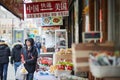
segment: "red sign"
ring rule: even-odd
[[[49,1],[45,2],[41,2],[31,3],[26,3],[26,10],[27,18],[33,18],[42,17],[57,16],[68,16],[69,15],[68,8],[68,2],[66,1],[62,2],[64,1]]]

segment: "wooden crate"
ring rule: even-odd
[[[54,54],[53,57],[53,62],[54,66],[58,61],[61,61],[61,59],[64,60],[72,62],[72,54],[64,54],[62,55],[58,54]]]

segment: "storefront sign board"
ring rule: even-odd
[[[68,8],[68,2],[66,1],[48,1],[44,2],[38,2],[30,3],[26,3],[26,14],[27,18],[34,18],[43,17],[58,16],[68,16],[69,15]]]

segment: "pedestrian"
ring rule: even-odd
[[[38,39],[36,43],[36,49],[37,47],[38,54],[40,54],[41,44],[41,43]]]
[[[15,74],[16,72],[18,67],[20,66],[21,62],[21,51],[23,46],[23,42],[22,44],[19,40],[18,43],[17,41],[14,45],[13,43],[12,49],[11,62],[11,64],[14,64]]]
[[[7,80],[7,78],[8,66],[10,53],[10,49],[8,45],[9,44],[4,43],[6,42],[2,40],[0,40],[0,76],[1,80]]]
[[[36,66],[38,53],[35,46],[34,45],[34,40],[31,38],[29,38],[25,40],[25,44],[26,46],[22,49],[21,54],[22,52],[21,56],[21,60],[25,67],[28,72],[26,79],[27,80],[33,80],[33,77]]]
[[[1,63],[0,64],[0,80],[3,80],[3,67]],[[1,58],[1,53],[0,56]]]

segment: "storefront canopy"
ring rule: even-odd
[[[1,5],[5,8],[16,16],[20,18],[21,19],[25,18],[24,17],[24,10],[23,1],[21,0],[0,0],[0,5]]]

